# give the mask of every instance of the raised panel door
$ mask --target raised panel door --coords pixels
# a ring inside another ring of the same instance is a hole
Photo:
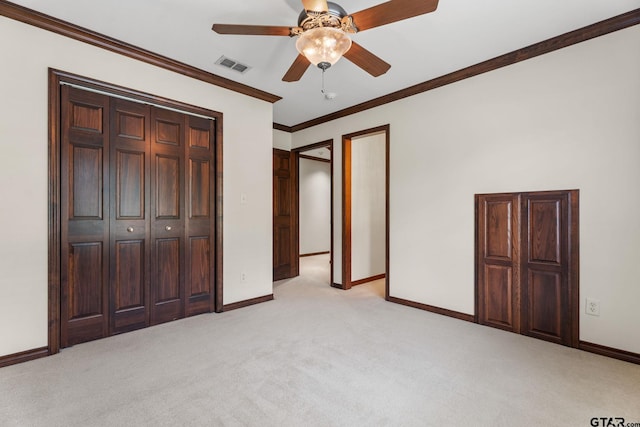
[[[522,232],[527,238],[523,241],[522,282],[522,322],[524,334],[566,345],[571,345],[573,338],[572,322],[578,322],[574,318],[571,301],[570,278],[571,265],[569,254],[570,240],[572,231],[570,225],[570,204],[571,192],[524,193],[522,197],[522,209],[523,215]]]
[[[149,292],[150,268],[149,264],[150,258],[149,238],[150,230],[149,199],[150,159],[150,126],[149,107],[143,104],[121,99],[113,98],[111,105],[111,161],[110,175],[111,191],[110,220],[111,228],[110,289],[111,335],[149,326],[150,297]]]
[[[273,280],[280,280],[298,275],[295,270],[297,254],[295,248],[297,247],[294,243],[293,238],[295,234],[293,229],[296,225],[292,213],[292,192],[297,178],[292,175],[292,167],[291,153],[283,150],[273,149]]]
[[[195,314],[213,311],[215,298],[216,196],[215,176],[217,160],[215,156],[216,121],[154,107],[145,104],[63,86],[61,90],[60,198],[61,232],[60,345],[63,347]]]
[[[109,155],[108,146],[109,98],[103,95],[82,91],[65,85],[61,90],[61,188],[60,193],[61,207],[61,275],[60,346],[65,347],[106,336],[108,332],[108,255],[109,240],[108,205],[109,194],[108,181]]]
[[[184,317],[185,285],[185,166],[184,158],[185,148],[185,115],[177,112],[151,107],[151,186],[152,190],[151,207],[152,274],[151,279],[151,324],[161,323]]]
[[[214,152],[215,124],[213,120],[199,117],[187,116],[186,147],[187,173],[186,182],[188,187],[187,202],[185,259],[186,270],[185,287],[185,311],[187,316],[207,312],[214,311],[214,280],[215,276],[213,243],[215,239],[214,218],[215,188],[213,184],[215,157]]]
[[[512,331],[564,345],[577,347],[579,334],[578,321],[578,254],[579,250],[578,229],[578,190],[476,195],[476,310],[479,323]]]
[[[497,194],[493,195],[476,195],[477,235],[477,246],[479,250],[477,254],[477,310],[479,323],[515,332],[520,332],[520,313],[519,290],[517,286],[519,271],[519,200],[517,195],[509,194]]]

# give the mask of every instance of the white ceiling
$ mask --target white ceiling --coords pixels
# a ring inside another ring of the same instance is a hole
[[[428,80],[629,11],[640,8],[640,0],[441,0],[435,12],[355,34],[352,39],[392,65],[391,70],[379,78],[374,78],[343,58],[325,73],[326,91],[337,93],[335,100],[326,100],[321,93],[321,70],[310,67],[299,82],[288,83],[280,81],[297,55],[294,40],[288,37],[219,35],[210,30],[213,23],[295,26],[302,7],[300,0],[120,0],[98,1],[76,0],[13,0],[13,2],[205,70],[282,97],[274,106],[274,122],[289,126],[295,125]],[[214,64],[221,54],[253,67],[246,74],[240,74]],[[349,14],[379,4],[383,0],[337,0]]]

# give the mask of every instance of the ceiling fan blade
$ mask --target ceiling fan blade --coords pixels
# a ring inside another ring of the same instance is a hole
[[[358,31],[362,31],[428,13],[435,11],[438,5],[438,0],[391,0],[373,7],[351,14],[351,16]]]
[[[279,26],[269,26],[247,25],[225,24],[213,24],[212,30],[219,34],[251,35],[283,36],[291,36],[291,27]]]
[[[303,6],[306,11],[323,12],[328,12],[328,5],[326,0],[302,0],[302,2]]]
[[[282,80],[286,82],[292,82],[300,80],[303,75],[311,64],[307,58],[303,55],[299,54],[289,69],[283,77]]]
[[[385,73],[390,69],[391,65],[356,43],[352,41],[352,46],[343,56],[347,59],[373,76],[377,77]]]

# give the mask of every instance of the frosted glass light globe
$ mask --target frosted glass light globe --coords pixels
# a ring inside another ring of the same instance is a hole
[[[350,38],[340,29],[329,27],[318,27],[304,32],[299,37],[296,43],[297,50],[309,60],[312,64],[323,68],[327,68],[337,62],[350,48],[352,43]]]

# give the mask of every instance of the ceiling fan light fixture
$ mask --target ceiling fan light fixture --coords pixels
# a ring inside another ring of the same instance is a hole
[[[306,31],[301,34],[296,42],[296,49],[303,55],[314,65],[324,69],[328,68],[339,60],[350,48],[352,43],[350,38],[345,32],[340,29],[331,27],[318,27]]]

